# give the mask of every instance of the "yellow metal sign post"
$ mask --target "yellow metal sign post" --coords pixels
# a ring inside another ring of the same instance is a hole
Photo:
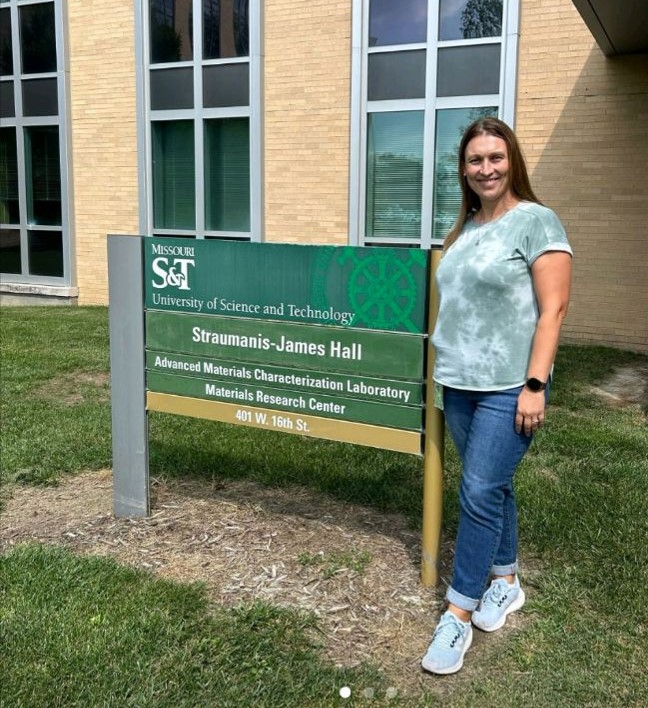
[[[438,585],[439,580],[439,561],[441,541],[443,483],[444,443],[444,422],[443,413],[435,405],[435,397],[434,382],[432,377],[434,368],[434,348],[428,343],[425,445],[424,456],[423,509],[421,581],[424,586]],[[441,251],[431,251],[429,321],[428,333],[433,332],[438,310],[438,295],[434,281],[435,274],[441,257]]]

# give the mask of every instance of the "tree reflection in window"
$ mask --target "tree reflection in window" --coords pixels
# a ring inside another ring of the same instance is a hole
[[[203,59],[212,59],[249,56],[249,0],[203,0]]]
[[[53,72],[57,70],[54,3],[41,3],[43,4],[28,5],[20,7],[20,35],[22,66],[23,74]]]
[[[502,31],[502,16],[503,0],[441,0],[439,7],[439,40],[474,39],[499,36]]]
[[[150,16],[151,63],[190,61],[193,57],[193,21],[192,0],[150,0]]]

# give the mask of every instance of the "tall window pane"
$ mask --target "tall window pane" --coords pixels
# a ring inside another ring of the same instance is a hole
[[[52,72],[57,71],[54,2],[19,7],[20,15],[20,37],[22,68],[23,74]]]
[[[371,0],[369,14],[369,46],[378,46],[425,42],[427,34],[427,0]]]
[[[190,61],[193,57],[193,24],[192,0],[149,0],[151,63]]]
[[[249,141],[249,120],[245,118],[232,118],[205,121],[205,220],[207,230],[248,232],[250,228],[250,164]]]
[[[203,59],[210,59],[249,56],[249,0],[203,0]]]
[[[16,133],[14,128],[0,128],[0,223],[9,224],[19,224],[18,179],[17,164]]]
[[[13,74],[12,38],[11,33],[10,11],[8,8],[0,10],[0,75],[4,76]]]
[[[478,38],[500,36],[502,31],[502,0],[440,0],[439,7],[439,40],[474,39]]]
[[[375,113],[368,116],[366,232],[367,237],[385,236],[409,238],[419,238],[421,234],[421,216],[423,161],[423,133],[424,115],[422,111]]]
[[[454,223],[459,212],[461,201],[461,191],[458,181],[458,149],[461,138],[466,129],[473,121],[489,116],[497,116],[497,106],[488,107],[451,109],[437,111],[435,149],[433,224],[433,238],[444,238]]]
[[[57,126],[25,127],[25,151],[27,180],[27,202],[28,220],[30,224],[49,225],[61,225],[61,186],[60,173],[59,130]]]
[[[168,229],[195,229],[195,176],[194,153],[194,130],[192,121],[171,121],[152,123],[153,192],[154,227]]]

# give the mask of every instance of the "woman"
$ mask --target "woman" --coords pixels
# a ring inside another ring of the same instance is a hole
[[[463,196],[459,219],[445,240],[445,251],[436,275],[441,303],[432,342],[436,349],[435,382],[442,387],[445,418],[462,463],[459,522],[452,582],[446,596],[448,604],[422,663],[424,669],[441,675],[459,671],[472,640],[472,624],[489,633],[502,627],[510,613],[523,606],[525,598],[517,576],[517,523],[513,476],[536,431],[544,424],[548,386],[559,339],[560,328],[568,306],[571,275],[571,251],[563,227],[554,213],[540,203],[532,191],[518,141],[509,127],[497,118],[487,118],[474,122],[465,132],[459,147],[459,177]]]

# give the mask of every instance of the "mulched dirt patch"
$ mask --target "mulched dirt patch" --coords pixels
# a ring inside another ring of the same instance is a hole
[[[443,592],[450,572],[451,545],[444,542],[441,561],[442,582],[438,589],[423,587],[420,582],[420,534],[410,528],[403,517],[337,501],[303,488],[274,489],[243,481],[151,480],[152,508],[149,518],[119,519],[112,514],[112,471],[106,470],[66,477],[55,487],[13,487],[5,492],[6,502],[0,518],[0,554],[17,544],[30,541],[67,546],[75,552],[111,556],[121,562],[179,582],[204,582],[211,601],[225,606],[260,600],[313,612],[319,617],[324,656],[339,666],[354,666],[367,660],[381,666],[395,692],[412,697],[423,689],[443,696],[460,682],[470,680],[506,636],[529,621],[522,613],[515,613],[497,638],[476,633],[471,662],[458,676],[441,679],[423,673],[419,664],[443,606]],[[340,565],[331,576],[331,567],[303,562],[304,555],[312,557],[369,558],[362,572]]]

